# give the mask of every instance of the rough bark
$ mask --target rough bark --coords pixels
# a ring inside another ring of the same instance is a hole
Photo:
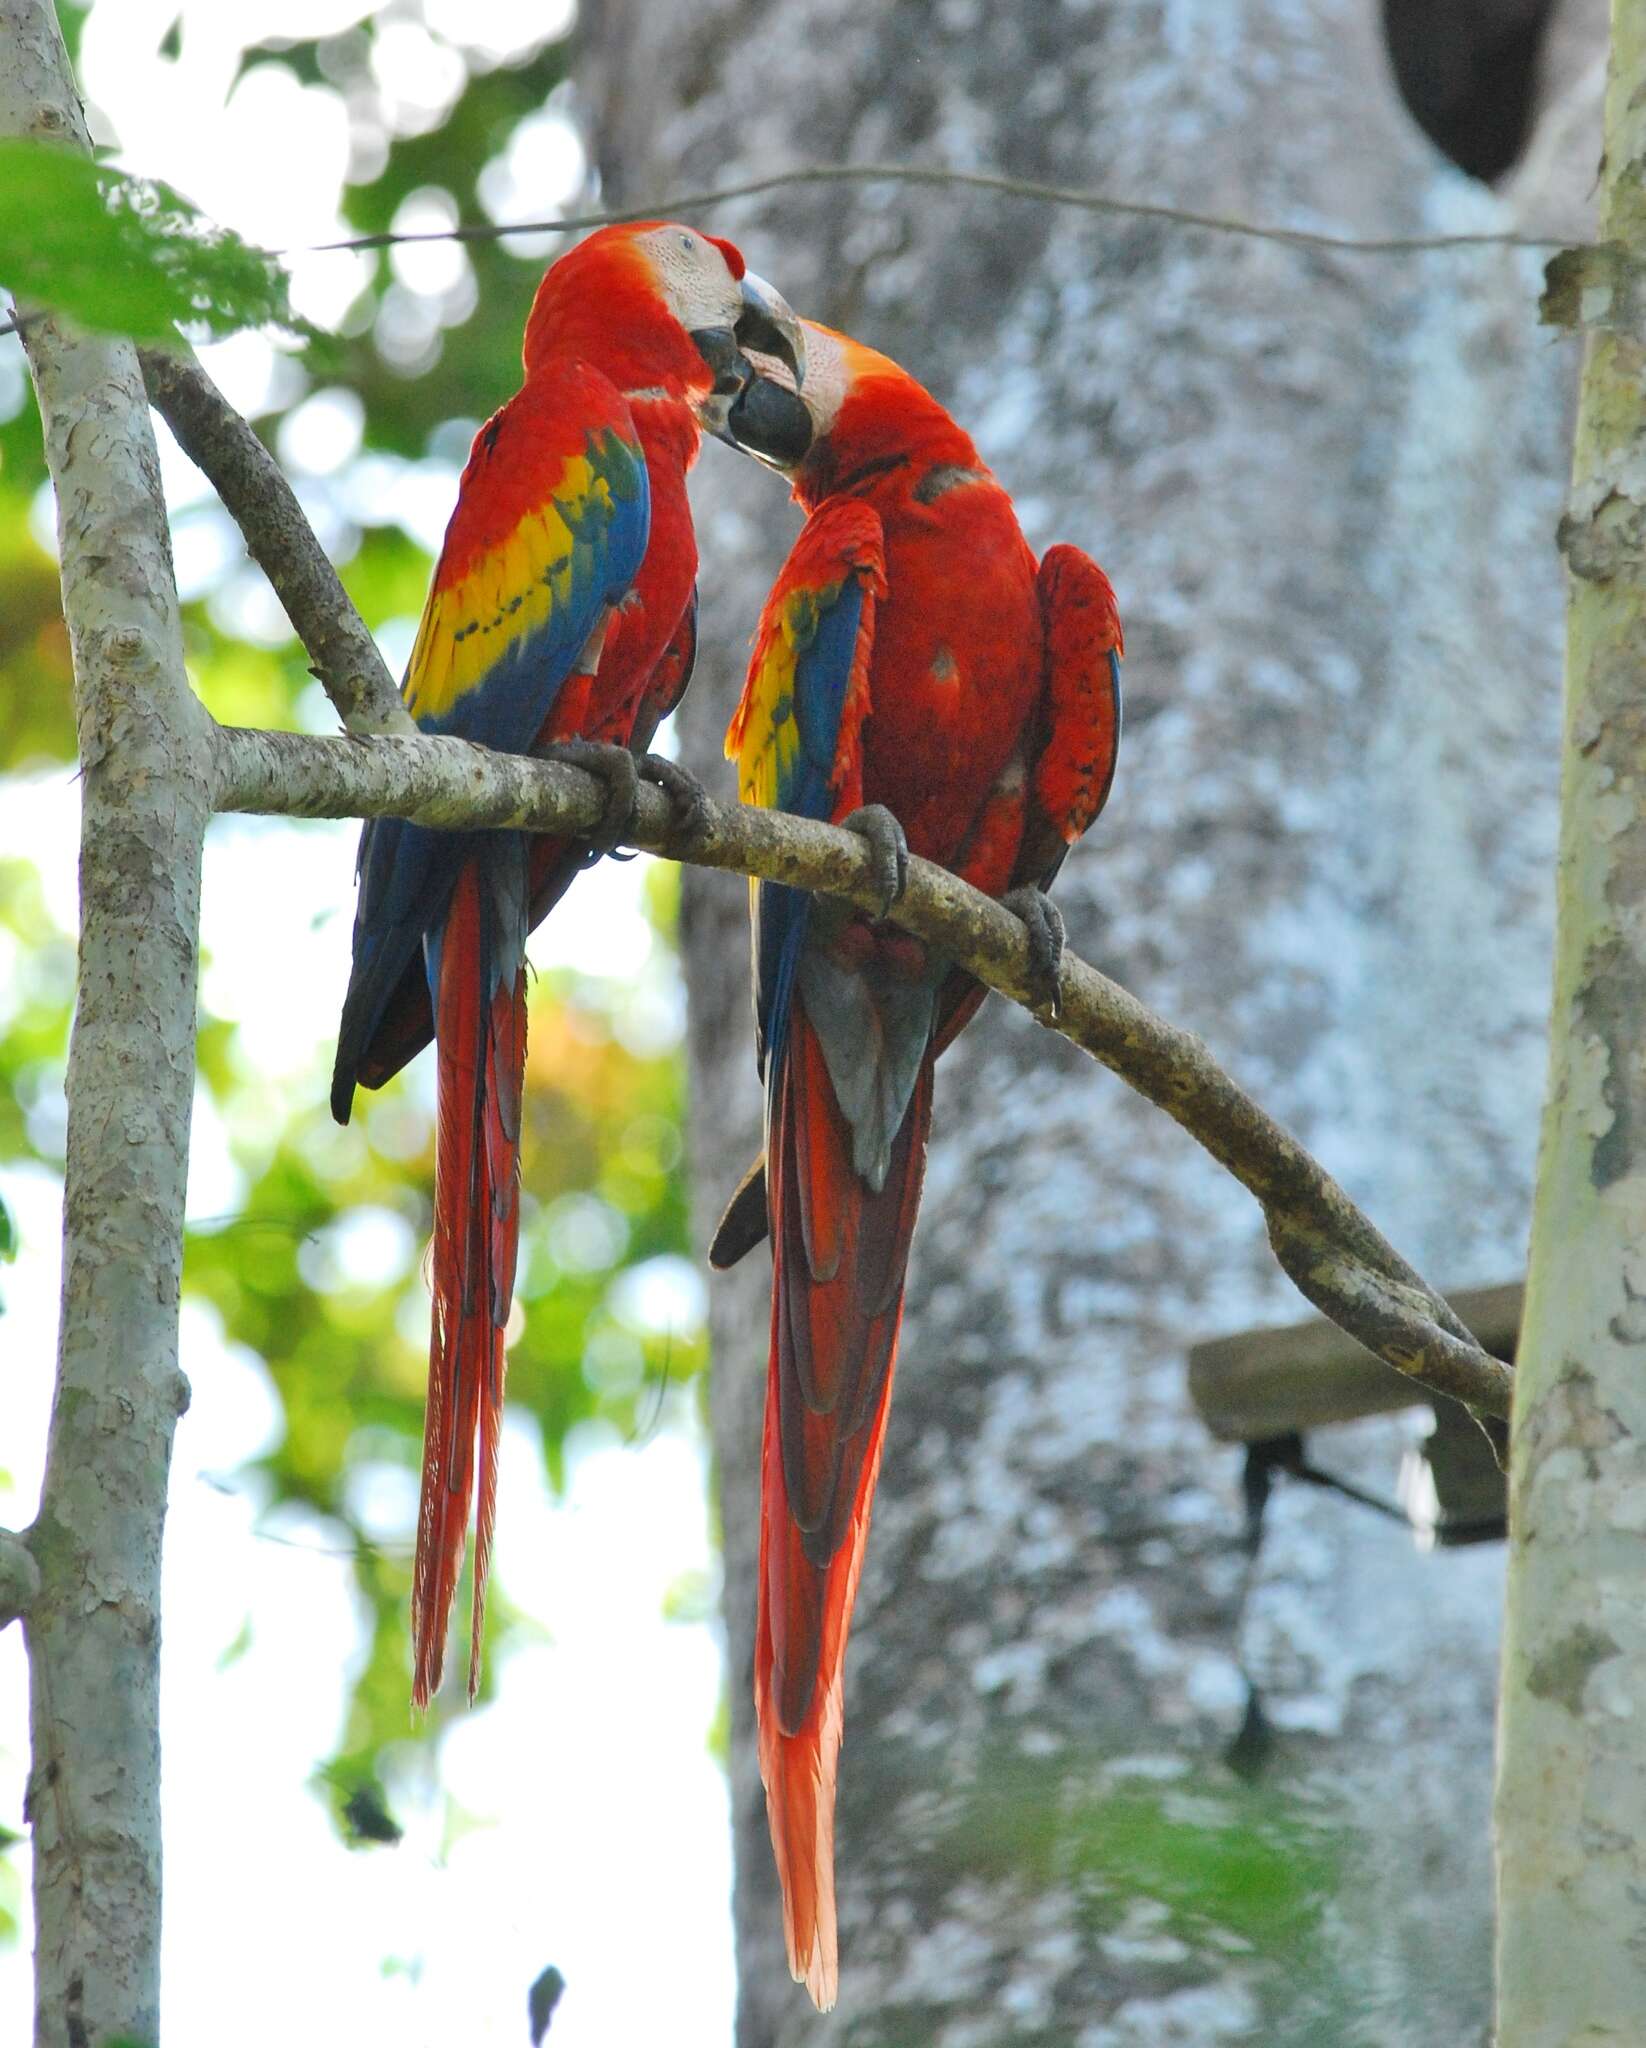
[[[31,1776],[37,2048],[158,2039],[160,1864],[158,1693],[161,1544],[173,1426],[187,1399],[176,1356],[182,1220],[193,1081],[200,851],[209,802],[208,722],[188,691],[160,474],[135,352],[128,344],[76,336],[41,318],[24,331],[56,494],[64,608],[73,650],[83,801],[78,999],[69,1053],[65,1239],[59,1360],[40,1513],[25,1537],[41,1577],[26,1614],[31,1693]],[[89,147],[54,15],[46,0],[0,0],[0,131]]]
[[[1279,1302],[1253,1222],[1154,1115],[1047,1046],[1022,1014],[993,1006],[944,1065],[898,1385],[849,1669],[840,1833],[842,2004],[818,2023],[785,1978],[748,1701],[766,1270],[755,1259],[713,1292],[714,1412],[725,1533],[742,2048],[797,2041],[995,2042],[1479,2042],[1490,2005],[1488,1794],[1498,1563],[1492,1550],[1429,1558],[1335,1502],[1283,1498],[1249,1577],[1239,1549],[1238,1466],[1192,1423],[1182,1385],[1190,1340],[1273,1318]],[[1525,1230],[1548,946],[1557,571],[1552,551],[1566,363],[1533,328],[1531,266],[1504,252],[1387,260],[1305,253],[993,200],[872,188],[724,207],[714,217],[798,305],[899,355],[978,433],[1040,545],[1062,536],[1092,548],[1114,575],[1127,623],[1129,726],[1114,803],[1059,885],[1075,944],[1207,1041],[1429,1269],[1461,1283],[1513,1273]],[[1392,97],[1372,0],[999,8],[937,0],[872,11],[829,0],[689,0],[602,59],[623,86],[619,204],[812,160],[931,160],[1365,235],[1540,225],[1441,168]],[[1106,1825],[1145,1781],[1251,1842],[1277,1818],[1330,1846],[1286,1939],[1249,1948],[1233,1908],[1195,1917]],[[758,1135],[738,913],[688,874],[681,915],[691,998],[693,1161],[705,1229]],[[704,494],[705,677],[726,676],[786,538],[756,480],[730,477],[712,450]],[[1260,1786],[1243,1787],[1218,1762],[1245,1709],[1243,1670],[1261,1679],[1279,1740]],[[1332,1460],[1386,1489],[1400,1429],[1374,1421],[1331,1442]],[[710,765],[730,702],[700,687],[685,710],[687,758]]]
[[[1646,2004],[1646,1960],[1637,1937],[1646,1879],[1646,1766],[1637,1713],[1646,1654],[1640,1540],[1646,1514],[1646,1385],[1641,1370],[1646,1284],[1646,1064],[1641,1059],[1646,1000],[1646,819],[1639,776],[1646,737],[1646,561],[1646,334],[1639,319],[1646,252],[1646,24],[1639,7],[1617,0],[1607,94],[1600,231],[1604,264],[1591,255],[1550,280],[1587,337],[1570,498],[1560,537],[1570,575],[1553,1030],[1514,1430],[1511,1561],[1503,1668],[1498,1796],[1500,2036],[1504,2048],[1557,2048],[1638,2040]]]

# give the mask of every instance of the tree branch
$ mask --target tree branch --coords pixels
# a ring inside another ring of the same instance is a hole
[[[1386,1362],[1431,1389],[1498,1419],[1509,1413],[1512,1373],[1482,1350],[1453,1311],[1392,1248],[1326,1171],[1219,1067],[1198,1038],[1162,1020],[1088,964],[1065,955],[1058,1017],[1037,1015],[1168,1113],[1258,1199],[1282,1269],[1317,1308]],[[435,827],[513,827],[575,834],[599,822],[605,797],[596,781],[567,766],[496,754],[452,739],[380,739],[369,744],[221,728],[216,737],[219,809],[304,816],[397,815]],[[870,910],[876,906],[871,857],[862,838],[838,828],[772,811],[710,801],[705,828],[687,840],[662,792],[645,786],[629,838],[634,845],[672,858],[843,896]],[[939,866],[916,859],[892,921],[929,942],[998,992],[1032,1009],[1025,930],[1013,915]]]
[[[210,481],[241,529],[250,553],[267,576],[311,658],[313,668],[350,734],[390,733],[413,734],[417,731],[373,640],[345,592],[336,571],[316,539],[283,472],[247,422],[231,407],[194,357],[152,348],[139,352],[150,401],[164,418],[179,444]]]
[[[1063,186],[987,172],[970,172],[939,166],[880,163],[802,166],[729,185],[667,197],[632,208],[510,224],[466,224],[447,229],[407,232],[387,231],[316,245],[308,253],[369,250],[422,241],[481,242],[516,234],[571,233],[640,220],[688,218],[719,204],[799,187],[883,183],[975,191],[1122,219],[1139,219],[1293,247],[1363,255],[1397,255],[1496,247],[1554,250],[1566,247],[1570,239],[1505,231],[1371,237],[1270,225],[1153,202],[1122,199],[1086,188]]]

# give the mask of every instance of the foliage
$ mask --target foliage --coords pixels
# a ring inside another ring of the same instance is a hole
[[[433,1122],[406,1076],[360,1104],[347,1131],[331,1125],[320,1091],[267,1142],[256,1087],[230,1024],[212,1019],[200,1031],[200,1073],[232,1134],[238,1162],[249,1169],[247,1195],[230,1218],[191,1230],[185,1256],[185,1290],[215,1305],[229,1338],[247,1345],[269,1364],[285,1407],[284,1439],[259,1463],[274,1501],[308,1503],[344,1531],[373,1619],[370,1652],[351,1704],[343,1752],[358,1759],[404,1736],[409,1548],[379,1548],[355,1503],[380,1467],[418,1470],[426,1361],[426,1297],[413,1249],[428,1239],[433,1171]],[[680,1074],[674,1057],[632,1053],[617,1034],[616,1000],[597,982],[556,975],[533,990],[529,1038],[519,1298],[524,1315],[509,1354],[510,1413],[535,1419],[552,1475],[561,1478],[564,1442],[572,1424],[600,1415],[631,1432],[644,1427],[662,1381],[692,1376],[702,1365],[701,1335],[650,1330],[625,1304],[624,1271],[685,1248],[686,1219],[679,1173]],[[397,1274],[391,1285],[351,1278],[350,1236],[364,1229],[387,1241]],[[494,1654],[507,1636],[511,1617],[494,1599],[489,1636]]]
[[[18,1910],[21,1899],[21,1881],[15,1864],[10,1860],[8,1852],[21,1841],[21,1836],[0,1825],[0,1946],[4,1946],[16,1938],[18,1930]]]
[[[350,312],[338,374],[366,402],[366,446],[408,455],[422,454],[432,427],[444,420],[482,421],[518,384],[524,321],[546,258],[506,239],[469,242],[464,249],[473,287],[461,295],[467,309],[451,328],[432,334],[415,364],[383,350],[382,309],[398,295],[391,263],[380,259],[366,300]],[[391,137],[381,169],[369,180],[344,186],[342,214],[359,236],[383,234],[396,225],[409,201],[421,200],[428,216],[482,223],[487,218],[480,187],[487,169],[505,154],[520,125],[540,113],[566,75],[566,44],[555,40],[511,64],[471,69],[461,93],[437,129]],[[280,59],[304,80],[332,84],[357,104],[371,105],[373,21],[343,35],[279,46]]]
[[[953,1838],[957,1855],[978,1875],[1023,1876],[1039,1891],[1066,1882],[1100,1926],[1112,1921],[1115,1900],[1142,1896],[1158,1903],[1161,1928],[1191,1942],[1220,1931],[1276,1958],[1305,1953],[1317,1936],[1320,1915],[1337,1888],[1341,1845],[1321,1819],[1270,1788],[1233,1785],[1221,1773],[1205,1781],[1121,1779],[1092,1788],[1072,1777],[1066,1767],[1013,1755],[1001,1758],[984,1777]]]
[[[1170,1764],[1145,1774],[1111,1758],[1095,1743],[1054,1757],[1029,1757],[1016,1750],[992,1752],[958,1801],[938,1759],[911,1749],[903,1780],[926,1785],[945,1821],[935,1846],[940,1881],[985,1888],[996,1913],[1028,1915],[1048,1893],[1068,1897],[1093,1950],[1112,1944],[1134,1960],[1148,1957],[1161,1993],[1205,1982],[1207,1959],[1246,1958],[1251,1987],[1284,1981],[1284,2007],[1266,2018],[1264,2039],[1275,2048],[1298,2048],[1350,2038],[1361,1987],[1332,1980],[1324,1924],[1345,1894],[1349,1837],[1325,1800],[1295,1784],[1242,1784],[1220,1768],[1196,1773]],[[912,2048],[931,2039],[951,2005],[884,2004],[863,2015],[850,2038],[864,2048]],[[1013,2044],[1050,2048],[1066,2036],[1022,2024],[1012,2029]]]
[[[23,480],[31,468],[38,474],[29,481],[43,480],[38,421],[31,401],[23,408],[19,389],[17,414],[0,429],[0,586],[6,593],[0,616],[0,769],[14,769],[72,757],[74,740],[69,643],[62,617],[55,564],[32,534],[28,518],[31,494]],[[12,432],[26,445],[26,463],[11,461],[8,439]]]
[[[22,307],[45,306],[96,330],[162,340],[182,321],[215,338],[249,326],[302,327],[291,309],[285,275],[271,257],[207,220],[178,193],[160,181],[128,177],[74,154],[24,140],[0,139],[0,238],[7,284]]]

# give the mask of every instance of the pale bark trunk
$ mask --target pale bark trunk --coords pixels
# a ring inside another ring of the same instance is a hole
[[[1646,1756],[1639,1719],[1646,1664],[1646,1383],[1640,1364],[1646,1333],[1646,927],[1646,820],[1640,781],[1646,722],[1646,583],[1640,544],[1646,525],[1646,347],[1640,322],[1646,245],[1646,19],[1640,6],[1617,0],[1607,92],[1600,234],[1619,261],[1580,270],[1574,310],[1588,337],[1563,550],[1570,572],[1553,1036],[1515,1414],[1510,1581],[1503,1668],[1498,1796],[1500,2039],[1504,2048],[1559,2048],[1639,2041],[1646,2012],[1646,1960],[1639,1942],[1641,1896],[1646,1893]]]
[[[786,1979],[747,1698],[767,1271],[763,1254],[713,1292],[714,1412],[725,1532],[742,2048],[801,2040],[923,2043],[1480,2042],[1490,2015],[1489,1765],[1500,1562],[1493,1549],[1429,1558],[1339,1503],[1283,1496],[1243,1607],[1236,1456],[1213,1448],[1187,1412],[1182,1357],[1191,1339],[1286,1312],[1251,1212],[1153,1114],[996,1005],[945,1062],[899,1382],[849,1669],[840,1835],[842,2004],[820,2023]],[[1075,539],[1111,569],[1128,625],[1128,733],[1114,803],[1059,885],[1075,943],[1228,1059],[1429,1273],[1458,1283],[1512,1274],[1524,1241],[1547,971],[1558,577],[1553,551],[1567,363],[1533,327],[1534,267],[1506,254],[1382,260],[1302,253],[999,201],[872,187],[723,208],[716,219],[800,306],[900,356],[976,431],[1039,542]],[[1440,168],[1391,97],[1372,0],[995,8],[954,0],[870,10],[817,0],[692,0],[602,59],[620,85],[622,201],[808,161],[934,159],[1266,219],[1372,233],[1517,224],[1507,207]],[[1282,1824],[1329,1843],[1322,1875],[1283,1943],[1245,1949],[1237,1912],[1187,1911],[1105,1826],[1129,1784],[1164,1781],[1246,1844]],[[758,1137],[739,910],[688,873],[682,927],[691,996],[693,1156],[704,1226]],[[725,682],[785,540],[768,497],[711,451],[703,502],[706,679]],[[1260,1680],[1281,1738],[1264,1786],[1248,1791],[1218,1765],[1244,1709],[1242,1666]],[[1316,1452],[1387,1488],[1399,1425],[1366,1423]],[[686,709],[687,755],[709,766],[731,703],[701,688]]]
[[[57,497],[63,599],[74,655],[83,801],[78,999],[69,1056],[66,1215],[60,1349],[41,1510],[25,1539],[41,1573],[25,1617],[30,1667],[37,2048],[159,2039],[160,1838],[158,1738],[161,1544],[173,1426],[187,1399],[176,1358],[182,1217],[193,1084],[200,850],[211,796],[207,722],[187,689],[164,499],[135,350],[37,321],[25,334]],[[88,147],[53,10],[44,0],[0,0],[0,131]]]

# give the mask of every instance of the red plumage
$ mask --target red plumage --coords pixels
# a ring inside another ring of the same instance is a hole
[[[810,450],[795,472],[795,495],[811,516],[767,602],[744,695],[727,740],[739,759],[744,799],[838,820],[860,803],[884,805],[902,823],[911,851],[947,866],[990,894],[1049,877],[1107,796],[1118,735],[1118,616],[1103,572],[1072,548],[1055,548],[1038,567],[1005,494],[961,429],[910,376],[859,345],[808,325]],[[834,2002],[838,1973],[832,1842],[845,1646],[884,1441],[909,1253],[921,1191],[936,1058],[981,1001],[982,989],[894,927],[823,901],[763,888],[756,909],[757,1002],[767,1079],[766,1210],[773,1250],[773,1301],[765,1429],[755,1688],[759,1747],[792,1969],[824,2010]]]
[[[479,1480],[470,1653],[471,1696],[478,1678],[486,1583],[495,1522],[498,1451],[505,1378],[504,1343],[517,1259],[520,1118],[525,1049],[525,975],[520,969],[500,984],[488,1002],[482,996],[485,948],[480,865],[470,861],[459,876],[443,937],[436,1029],[438,1066],[435,1216],[432,1258],[433,1323],[423,1469],[413,1584],[414,1702],[424,1707],[440,1683],[448,1616],[464,1551],[478,1447]]]
[[[850,1140],[809,1021],[797,1011],[769,1141],[774,1272],[770,1371],[763,1443],[759,1597],[755,1665],[758,1748],[781,1887],[790,1968],[822,2010],[834,2004],[838,1973],[833,1854],[836,1763],[842,1739],[844,1651],[863,1558],[894,1376],[907,1256],[919,1204],[931,1107],[932,1059],[924,1058],[882,1190],[869,1192],[851,1165]]]
[[[643,748],[690,675],[697,556],[685,488],[704,412],[726,373],[744,304],[742,259],[732,246],[668,224],[639,224],[593,235],[547,271],[525,331],[525,385],[477,434],[434,577],[404,691],[419,725],[520,753],[573,737]],[[441,1680],[447,1624],[473,1507],[476,1527],[469,1692],[478,1686],[486,1578],[493,1537],[508,1324],[518,1247],[521,1104],[525,1057],[524,938],[585,862],[581,847],[519,834],[440,834],[382,819],[362,839],[354,966],[340,1030],[332,1108],[347,1122],[355,1083],[378,1087],[434,1035],[438,1089],[430,1376],[413,1588],[414,1700],[425,1706]]]

